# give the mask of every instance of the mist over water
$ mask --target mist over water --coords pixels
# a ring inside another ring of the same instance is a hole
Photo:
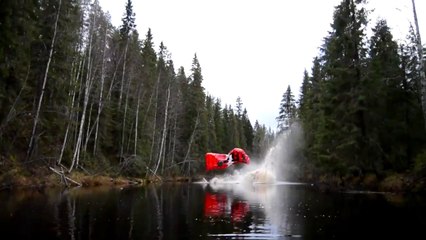
[[[224,209],[228,209],[227,213],[232,213],[232,208],[233,204],[245,204],[247,207],[247,211],[253,211],[260,210],[264,215],[265,222],[261,223],[253,223],[248,227],[249,231],[233,232],[230,236],[228,232],[222,230],[216,231],[212,230],[213,236],[222,237],[238,237],[254,239],[280,239],[285,236],[300,237],[301,230],[303,225],[302,218],[300,218],[291,211],[297,204],[295,200],[297,195],[288,193],[292,191],[297,191],[297,188],[290,187],[287,185],[300,185],[294,178],[298,171],[298,160],[296,155],[297,151],[302,145],[302,132],[299,124],[293,124],[291,128],[279,134],[261,159],[253,159],[249,165],[245,165],[240,169],[228,169],[234,172],[227,175],[219,175],[213,178],[204,185],[207,192],[218,199],[222,196],[226,196],[228,204],[224,204]]]
[[[300,150],[303,145],[303,132],[300,124],[296,122],[292,124],[288,130],[284,131],[278,135],[262,161],[264,166],[262,168],[272,172],[276,176],[277,180],[282,181],[296,181],[298,175],[300,171],[299,167],[302,159],[297,155],[299,149]]]
[[[284,131],[277,136],[267,151],[264,157],[259,161],[253,158],[249,165],[245,165],[242,169],[234,171],[232,174],[217,176],[213,178],[208,182],[211,184],[234,184],[238,183],[251,184],[257,184],[274,183],[282,181],[295,181],[300,171],[299,167],[301,159],[296,156],[297,150],[303,145],[302,130],[298,123],[294,123],[288,130]]]

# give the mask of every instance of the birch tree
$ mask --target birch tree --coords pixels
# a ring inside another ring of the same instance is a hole
[[[34,144],[37,127],[39,121],[40,111],[43,100],[44,95],[46,88],[47,80],[49,72],[49,68],[52,60],[56,38],[57,33],[58,29],[58,24],[62,2],[62,0],[59,0],[58,4],[58,8],[55,22],[53,35],[50,47],[49,56],[46,66],[46,69],[44,75],[41,92],[39,97],[38,100],[37,109],[35,114],[33,126],[27,152],[27,159],[28,161],[31,156],[31,154]]]
[[[68,172],[72,171],[74,167],[79,165],[79,161],[82,141],[83,141],[83,132],[85,124],[87,108],[89,101],[90,94],[92,85],[93,74],[92,69],[92,62],[93,64],[92,55],[92,47],[94,31],[96,24],[96,14],[92,14],[92,19],[89,26],[89,35],[87,51],[87,59],[86,78],[84,86],[84,97],[81,116],[80,121],[77,138],[77,141],[75,145],[74,152],[70,168],[69,168]]]
[[[135,23],[135,13],[133,12],[133,8],[132,1],[128,0],[126,4],[126,11],[122,20],[122,25],[120,29],[120,33],[125,46],[124,47],[124,54],[120,85],[120,89],[118,105],[118,110],[121,111],[122,100],[124,91],[126,91],[126,96],[125,101],[124,112],[122,122],[121,136],[120,151],[120,162],[123,158],[125,139],[126,119],[127,115],[128,105],[129,90],[131,82],[126,71],[127,64],[128,58],[128,53],[129,43],[130,37],[136,26]]]

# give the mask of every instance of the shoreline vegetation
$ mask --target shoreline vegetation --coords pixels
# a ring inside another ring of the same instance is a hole
[[[69,174],[65,172],[50,168],[40,168],[34,171],[30,171],[19,169],[13,169],[0,175],[0,191],[8,189],[25,189],[38,188],[61,187],[71,188],[74,187],[82,187],[86,188],[102,186],[131,186],[161,183],[168,182],[189,182],[194,178],[190,177],[183,177],[179,176],[173,177],[150,176],[145,178],[124,176],[117,176],[106,174],[89,174],[82,171],[74,171]]]
[[[44,167],[31,171],[16,168],[0,174],[0,191],[19,189],[28,189],[47,188],[62,187],[67,188],[80,187],[84,188],[103,187],[120,187],[143,186],[150,184],[175,183],[188,183],[200,181],[204,178],[208,178],[208,175],[188,176],[158,176],[138,177],[118,176],[103,174],[91,174],[81,171],[75,171],[69,174],[53,169]],[[373,174],[362,176],[341,177],[329,175],[324,175],[318,176],[308,175],[303,179],[299,179],[299,182],[303,182],[308,184],[318,191],[327,192],[343,192],[348,191],[375,192],[397,194],[426,194],[426,178],[413,176],[412,174],[406,174],[394,173],[382,179],[378,179],[378,177]]]

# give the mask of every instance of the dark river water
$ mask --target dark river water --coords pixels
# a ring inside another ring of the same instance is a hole
[[[186,239],[426,239],[426,206],[425,199],[417,196],[401,196],[389,194],[353,192],[341,193],[325,193],[314,190],[310,185],[280,182],[273,185],[254,185],[226,184],[215,186],[203,184],[167,184],[128,188],[80,188],[64,190],[58,189],[7,191],[0,191],[0,230],[3,239]]]

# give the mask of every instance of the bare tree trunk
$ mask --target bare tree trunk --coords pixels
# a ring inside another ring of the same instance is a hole
[[[128,47],[128,39],[127,37],[125,48],[123,64],[122,74],[122,78],[120,84],[120,93],[119,97],[118,110],[122,109],[121,108],[121,105],[123,92],[125,76],[126,66],[127,51]]]
[[[145,94],[144,95],[143,93],[141,97],[142,88],[140,84],[139,84],[138,88],[137,99],[137,103],[135,116],[135,120],[134,137],[134,156],[137,156],[138,152],[137,153],[137,148],[139,132],[139,119],[140,103],[143,98]]]
[[[171,158],[171,165],[175,164],[174,163],[176,149],[177,133],[177,116],[175,116],[174,121],[173,139],[172,155]]]
[[[120,155],[120,159],[122,159],[123,155],[124,144],[125,134],[126,125],[126,121],[128,106],[128,100],[130,85],[131,81],[130,76],[127,82],[126,91],[125,105],[124,108],[124,112],[122,128],[122,133],[121,146]],[[123,73],[124,75],[124,72]]]
[[[40,111],[47,82],[47,78],[51,61],[52,59],[56,37],[60,12],[61,8],[62,0],[59,0],[58,7],[58,9],[55,22],[54,31],[50,48],[48,61],[47,63],[45,72],[42,86],[42,90],[40,94],[37,108],[36,115],[34,119],[34,122],[31,136],[27,152],[27,161],[29,160],[31,156],[30,157],[34,144],[34,140],[36,132],[39,119]]]
[[[115,68],[112,79],[111,80],[108,93],[107,96],[107,101],[110,101],[112,90],[114,86],[115,79],[117,75],[119,64],[119,63],[121,60],[124,54],[122,54],[118,60],[118,61]]]
[[[184,162],[186,162],[189,156],[190,151],[192,143],[194,140],[195,135],[197,127],[199,123],[199,113],[197,113],[197,116],[193,131],[191,135],[190,140],[188,144],[188,148],[184,159]],[[187,175],[188,177],[190,173],[191,163],[189,160],[188,165]]]
[[[72,162],[68,172],[70,172],[73,170],[74,166],[78,166],[79,165],[79,161],[81,146],[83,135],[84,125],[86,117],[87,106],[89,101],[89,96],[92,83],[91,69],[92,65],[91,57],[92,49],[93,29],[95,25],[95,16],[94,14],[93,21],[92,23],[91,23],[89,35],[90,35],[88,49],[89,49],[88,54],[86,84],[85,82],[84,95],[83,110],[82,114],[78,133],[77,142],[75,148]]]
[[[168,130],[167,124],[169,120],[168,113],[169,104],[170,100],[170,86],[169,84],[167,91],[167,97],[165,113],[164,124],[164,130],[163,135],[162,146],[161,151],[163,155],[162,158],[163,158],[162,163],[162,167],[161,174],[164,174],[164,170],[166,157],[166,150],[167,146],[165,146],[166,144],[166,137]]]
[[[425,68],[425,64],[423,58],[423,47],[422,45],[418,22],[416,9],[415,4],[415,0],[412,0],[413,10],[414,19],[417,33],[417,45],[420,64],[420,70],[419,68],[420,73],[421,93],[421,100],[422,104],[423,112],[425,127],[426,129],[426,85]]]
[[[170,95],[170,86],[167,90],[167,97],[165,109],[165,113],[164,120],[162,136],[160,146],[159,154],[157,164],[155,169],[154,172],[156,174],[160,164],[163,159],[163,167],[164,165],[164,161],[163,150],[165,143],[167,128],[167,127],[168,107]]]
[[[96,118],[95,123],[96,121],[96,126],[93,153],[95,157],[96,155],[97,145],[99,128],[99,124],[100,116],[103,106],[103,96],[105,77],[105,65],[106,51],[107,41],[108,29],[106,28],[105,30],[104,43],[101,72],[101,83],[99,97],[98,109]]]
[[[71,84],[71,89],[72,89],[69,95],[70,95],[71,101],[70,105],[71,104],[68,116],[69,120],[66,130],[63,143],[62,146],[60,155],[57,162],[58,166],[61,163],[65,149],[67,143],[69,131],[74,111],[74,107],[76,92],[77,83],[80,77],[82,67],[84,64],[84,59],[81,59],[76,71],[76,76],[72,78],[75,79]]]
[[[138,96],[136,110],[135,117],[135,121],[134,138],[134,155],[137,156],[137,148],[138,136],[139,118],[139,114],[140,102],[141,98],[140,96],[141,88],[139,85],[138,92]]]
[[[90,139],[89,135],[90,136],[91,135],[93,128],[90,128],[91,124],[93,108],[94,103],[92,102],[91,101],[89,112],[88,121],[86,130],[86,134],[84,146],[83,145],[84,153],[88,152],[87,151],[87,148],[88,142]]]
[[[151,164],[153,156],[155,155],[154,152],[156,137],[155,139],[156,135],[156,118],[157,112],[155,109],[154,118],[154,124],[152,132],[152,141],[150,153],[149,165]],[[158,104],[154,104],[156,105]],[[156,110],[156,106],[155,107]]]
[[[152,141],[150,153],[150,157],[149,161],[148,166],[150,166],[152,159],[155,154],[154,153],[156,129],[156,118],[157,113],[156,108],[157,110],[158,96],[158,91],[159,83],[161,75],[161,70],[158,76],[155,88],[155,99],[154,116],[154,120],[153,118],[154,125],[152,133]],[[149,111],[154,93],[152,94],[151,94],[148,108],[147,113],[149,113]]]

